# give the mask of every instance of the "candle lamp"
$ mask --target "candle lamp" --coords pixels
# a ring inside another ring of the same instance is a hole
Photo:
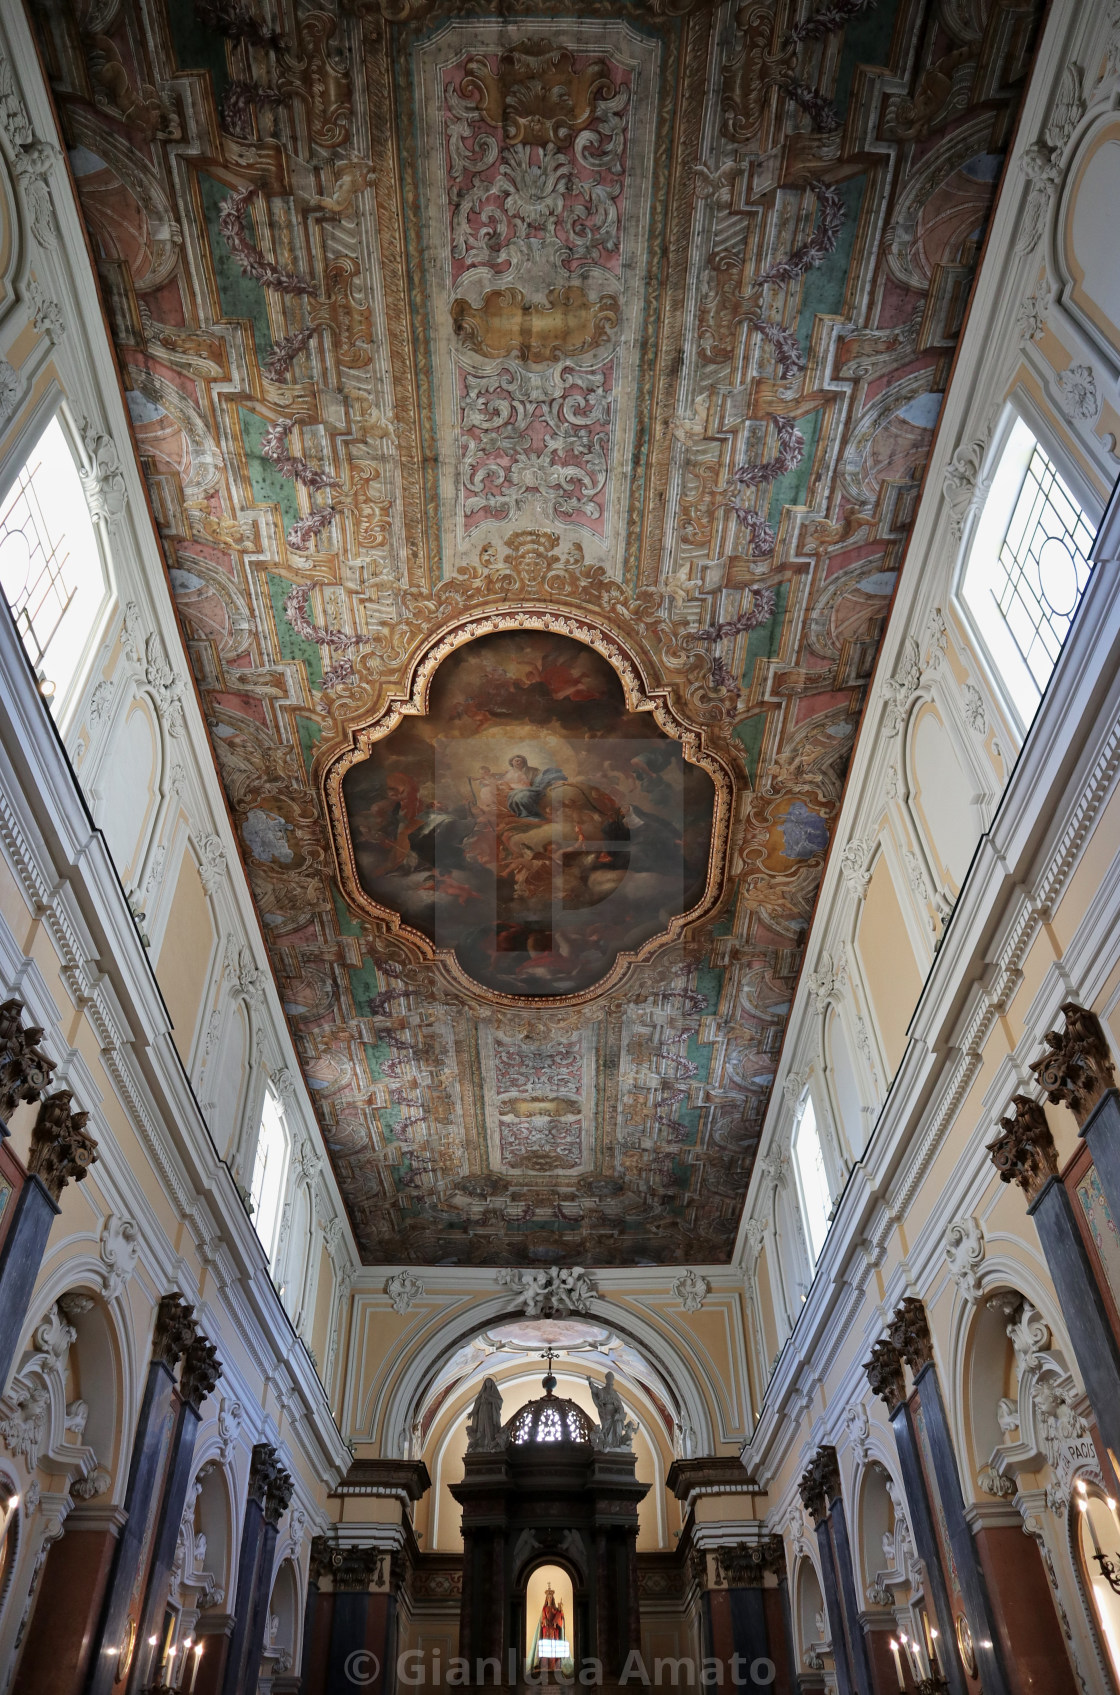
[[[203,1651],[203,1644],[200,1642],[193,1647],[193,1662],[188,1695],[193,1695],[198,1674],[200,1662]]]
[[[1086,1518],[1093,1547],[1092,1559],[1097,1565],[1102,1577],[1115,1594],[1120,1595],[1120,1550],[1112,1557],[1103,1551],[1091,1511],[1090,1501],[1083,1483],[1079,1481],[1078,1487],[1079,1491],[1078,1508]]]
[[[898,1687],[900,1691],[905,1691],[906,1685],[900,1657],[900,1644],[896,1639],[891,1638],[889,1645],[894,1661]]]

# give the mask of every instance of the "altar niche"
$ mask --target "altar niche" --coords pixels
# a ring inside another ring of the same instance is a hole
[[[575,1585],[571,1574],[560,1564],[546,1563],[535,1567],[528,1573],[525,1592],[524,1613],[526,1641],[523,1662],[528,1676],[537,1680],[543,1672],[551,1678],[557,1673],[569,1678],[581,1655],[576,1636]],[[586,1612],[586,1597],[581,1597],[581,1609]]]
[[[638,1506],[650,1487],[635,1478],[636,1457],[630,1446],[602,1447],[604,1434],[574,1402],[551,1393],[556,1381],[549,1372],[546,1395],[522,1408],[499,1429],[483,1390],[474,1445],[464,1456],[464,1479],[450,1488],[462,1508],[463,1574],[459,1646],[470,1684],[540,1684],[547,1663],[550,1684],[594,1659],[600,1662],[604,1684],[617,1680],[631,1650],[640,1648],[637,1554]],[[548,1579],[561,1602],[572,1661],[557,1666],[552,1656],[541,1657],[538,1630]]]

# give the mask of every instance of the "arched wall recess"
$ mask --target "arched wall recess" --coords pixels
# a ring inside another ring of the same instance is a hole
[[[504,1293],[485,1301],[477,1300],[468,1312],[461,1311],[433,1321],[424,1333],[405,1340],[388,1366],[380,1387],[370,1389],[361,1407],[355,1409],[354,1428],[363,1440],[380,1441],[380,1452],[396,1455],[407,1451],[412,1431],[431,1384],[442,1364],[467,1342],[499,1321],[520,1318]],[[592,1321],[608,1324],[620,1336],[634,1343],[658,1375],[667,1402],[682,1426],[686,1418],[695,1434],[698,1452],[715,1452],[716,1437],[707,1401],[696,1385],[705,1376],[703,1365],[694,1352],[679,1342],[670,1342],[665,1333],[631,1310],[597,1298],[590,1303],[586,1316]],[[351,1349],[351,1395],[359,1362],[360,1349]],[[718,1406],[720,1397],[713,1391],[713,1402]]]
[[[1057,1309],[1040,1254],[1021,1240],[986,1231],[986,1254],[975,1271],[981,1290],[980,1300],[974,1304],[956,1292],[944,1360],[943,1381],[947,1415],[957,1455],[971,1456],[973,1450],[972,1413],[969,1397],[969,1384],[977,1313],[991,1297],[1004,1290],[1017,1290],[1042,1317],[1051,1334],[1051,1349],[1072,1362],[1073,1356],[1065,1326]],[[973,1479],[962,1477],[962,1485],[967,1492]],[[985,1452],[977,1463],[982,1466],[989,1457]]]
[[[906,884],[894,873],[881,838],[870,869],[865,896],[859,909],[852,944],[879,1039],[887,1076],[892,1078],[905,1050],[910,1015],[919,998],[926,973],[910,938],[912,922],[908,922]]]
[[[862,1071],[855,1067],[842,1009],[834,1005],[825,1013],[821,1046],[824,1078],[827,1084],[834,1117],[846,1144],[848,1157],[853,1160],[862,1156],[870,1132],[875,1103],[866,1097],[860,1082]]]
[[[827,1651],[830,1645],[823,1593],[818,1572],[810,1554],[806,1553],[801,1556],[794,1573],[794,1596],[795,1651],[799,1668],[810,1671],[822,1671],[824,1667],[823,1652]]]
[[[1058,274],[1063,284],[1059,302],[1102,359],[1114,378],[1120,371],[1120,284],[1115,263],[1114,227],[1100,215],[1100,207],[1120,203],[1120,119],[1114,111],[1101,116],[1083,134],[1068,170],[1059,203],[1054,247]]]
[[[122,689],[120,702],[89,777],[91,804],[126,889],[134,886],[146,852],[160,806],[164,753],[158,715],[150,697],[142,691],[126,695]]]
[[[907,732],[906,755],[910,813],[918,829],[939,892],[954,899],[962,886],[985,823],[983,803],[987,798],[986,788],[979,784],[965,745],[937,702],[926,700],[913,712]]]
[[[107,1417],[99,1412],[94,1428],[105,1442],[111,1458],[99,1452],[97,1458],[112,1474],[112,1484],[105,1500],[121,1505],[127,1486],[128,1458],[143,1391],[144,1370],[138,1368],[138,1360],[150,1351],[150,1330],[138,1337],[135,1317],[125,1291],[108,1301],[103,1294],[105,1266],[95,1244],[75,1244],[74,1239],[58,1242],[36,1291],[33,1309],[25,1321],[17,1359],[32,1349],[34,1334],[44,1316],[69,1293],[90,1301],[100,1315],[100,1334],[91,1350],[91,1367],[100,1392],[110,1391],[111,1401]],[[107,1426],[112,1426],[111,1440],[104,1434]]]

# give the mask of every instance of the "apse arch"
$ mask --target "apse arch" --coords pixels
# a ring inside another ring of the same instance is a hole
[[[379,1443],[382,1455],[404,1457],[409,1453],[415,1425],[440,1367],[462,1347],[498,1323],[521,1320],[526,1315],[511,1307],[508,1295],[499,1294],[466,1310],[433,1319],[418,1335],[402,1343],[382,1388],[370,1391],[354,1422],[365,1434],[359,1439]],[[699,1385],[706,1377],[701,1361],[675,1338],[672,1342],[650,1322],[629,1309],[621,1309],[600,1297],[594,1297],[581,1317],[607,1326],[636,1348],[656,1375],[658,1385],[684,1437],[682,1444],[696,1453],[715,1453],[716,1437],[708,1402]]]

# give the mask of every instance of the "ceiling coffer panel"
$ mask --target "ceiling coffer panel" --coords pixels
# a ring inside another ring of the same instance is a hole
[[[997,1],[793,0],[718,6],[687,0],[484,7],[427,0],[353,0],[337,8],[268,0],[86,0],[36,11],[182,627],[291,1028],[363,1254],[371,1262],[636,1264],[727,1259],[733,1246],[829,835],[1032,49],[1039,8]]]

